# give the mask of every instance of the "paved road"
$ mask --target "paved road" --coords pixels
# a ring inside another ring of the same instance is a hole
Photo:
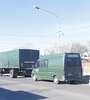
[[[61,84],[57,85],[52,82],[48,81],[41,81],[35,82],[30,78],[19,77],[15,79],[13,79],[8,76],[3,76],[1,77],[0,78],[0,100],[90,100],[90,85],[88,84],[83,83],[73,84]]]

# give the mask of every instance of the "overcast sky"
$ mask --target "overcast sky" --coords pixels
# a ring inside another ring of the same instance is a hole
[[[90,41],[90,0],[0,0],[0,51],[5,51],[28,45],[28,46],[32,46],[33,48],[42,50],[53,45],[57,43],[58,40],[57,35],[57,21],[56,16],[53,15],[39,9],[37,10],[34,9],[33,5],[39,6],[39,7],[52,12],[58,15],[59,19],[59,23],[60,29],[64,34],[65,35],[61,35],[61,45],[67,44],[71,44],[75,42],[79,42],[83,44],[85,44],[89,39]]]

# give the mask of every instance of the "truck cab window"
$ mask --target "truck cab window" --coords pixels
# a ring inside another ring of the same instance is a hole
[[[35,68],[40,67],[40,61],[37,61],[36,65],[35,63]]]
[[[48,67],[48,60],[42,60],[41,63],[41,67],[43,68]]]

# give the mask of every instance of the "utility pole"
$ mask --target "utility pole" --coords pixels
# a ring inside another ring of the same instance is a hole
[[[62,33],[60,30],[59,19],[58,15],[52,12],[45,9],[43,9],[37,6],[34,6],[35,9],[38,9],[48,13],[56,17],[57,23],[57,28],[58,40],[57,44],[58,46],[58,53],[60,53],[60,41]]]

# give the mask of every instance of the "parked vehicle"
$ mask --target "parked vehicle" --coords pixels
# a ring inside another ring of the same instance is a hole
[[[32,72],[32,76],[33,80],[53,80],[55,84],[56,82],[58,85],[59,81],[68,81],[73,82],[81,79],[82,77],[82,67],[80,55],[79,53],[60,53],[62,54],[57,54],[49,55],[41,56],[41,57],[37,62],[35,66],[37,68],[34,68]]]
[[[16,78],[18,75],[22,75],[26,77],[29,76],[31,76],[32,69],[33,69],[35,64],[37,60],[38,58],[39,60],[39,50],[24,49],[17,49],[19,50],[14,50],[5,52],[1,52],[0,55],[0,74],[2,75],[3,74],[10,73],[10,75],[12,78]]]

